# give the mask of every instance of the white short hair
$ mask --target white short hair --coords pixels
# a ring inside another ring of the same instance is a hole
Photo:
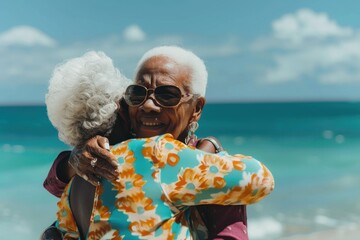
[[[116,120],[117,114],[118,103],[130,81],[124,76],[113,65],[112,60],[102,52],[91,51],[86,53],[81,57],[71,59],[55,67],[49,86],[45,101],[49,118],[54,127],[58,130],[59,138],[64,142],[72,146],[78,145],[97,134],[109,134]]]
[[[138,63],[136,69],[135,74],[137,74],[144,62],[153,57],[158,56],[164,56],[169,58],[180,64],[185,66],[189,68],[191,72],[191,89],[192,93],[199,94],[204,97],[205,96],[208,77],[208,73],[207,72],[206,67],[202,59],[201,59],[192,52],[183,48],[175,46],[162,46],[151,49],[144,54]]]

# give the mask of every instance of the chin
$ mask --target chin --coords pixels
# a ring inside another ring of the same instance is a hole
[[[163,129],[162,131],[158,129],[150,129],[146,128],[148,129],[139,129],[139,131],[137,131],[136,136],[142,138],[146,138],[153,137],[158,135],[162,135],[168,132],[164,131]]]

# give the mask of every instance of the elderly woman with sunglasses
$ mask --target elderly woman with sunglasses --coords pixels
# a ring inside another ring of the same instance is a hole
[[[159,47],[151,50],[143,56],[138,65],[135,83],[127,88],[124,97],[128,106],[128,112],[130,119],[131,133],[137,137],[150,137],[170,132],[176,139],[193,144],[199,144],[193,137],[205,102],[204,98],[207,78],[206,69],[202,61],[190,52],[176,47]],[[235,206],[223,208],[216,206],[205,205],[197,208],[201,215],[200,220],[204,221],[209,231],[201,232],[204,226],[199,223],[190,221],[190,227],[197,232],[197,237],[202,239],[220,237],[218,238],[247,239],[245,206]],[[76,173],[92,183],[97,184],[99,175],[110,180],[117,179],[118,173],[114,170],[117,166],[117,158],[107,151],[107,139],[98,136],[91,139],[85,144],[74,149],[70,158],[69,162],[74,168]],[[202,147],[214,152],[219,150],[218,145],[213,139],[202,142]],[[120,140],[116,128],[127,126],[126,116],[121,124],[117,124],[109,138],[111,143],[115,137]],[[50,173],[45,185],[51,192],[51,177],[55,174]],[[188,221],[195,218],[196,211],[190,208],[184,212],[189,212],[191,217]],[[228,219],[224,219],[225,212],[231,212]],[[59,159],[63,160],[69,156],[65,153]],[[224,227],[231,225],[233,230]],[[127,106],[123,104],[122,113]],[[75,173],[66,171],[70,176]],[[207,204],[220,202],[212,202],[207,200]],[[56,169],[56,163],[52,170]],[[129,137],[124,134],[123,138]],[[217,214],[213,211],[208,210],[216,210]],[[85,167],[87,165],[92,167]]]

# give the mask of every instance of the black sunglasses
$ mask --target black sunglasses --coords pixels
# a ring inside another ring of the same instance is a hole
[[[45,230],[42,234],[40,238],[40,240],[64,240],[62,232],[53,224]]]
[[[149,89],[141,85],[131,85],[127,87],[124,96],[124,98],[127,104],[134,107],[142,105],[149,97],[154,92],[154,99],[159,106],[167,108],[175,107],[183,101],[189,100],[191,96],[192,97],[199,96],[198,94],[182,94],[181,90],[177,86],[169,85],[165,85],[159,86],[154,89]]]

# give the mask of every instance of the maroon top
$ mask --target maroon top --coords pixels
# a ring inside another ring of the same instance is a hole
[[[208,239],[221,240],[248,240],[246,206],[244,205],[233,205],[229,206],[215,205],[200,205],[196,207],[204,223],[208,230]],[[44,188],[52,194],[58,197],[60,197],[64,189],[67,184],[58,179],[56,171],[57,167],[60,162],[69,158],[71,151],[64,151],[59,154],[53,164],[43,184]]]
[[[55,196],[60,198],[67,184],[67,183],[62,182],[57,176],[57,168],[60,162],[64,160],[68,160],[70,156],[71,152],[69,151],[62,151],[57,157],[53,163],[47,177],[44,182],[43,185],[46,190]]]

